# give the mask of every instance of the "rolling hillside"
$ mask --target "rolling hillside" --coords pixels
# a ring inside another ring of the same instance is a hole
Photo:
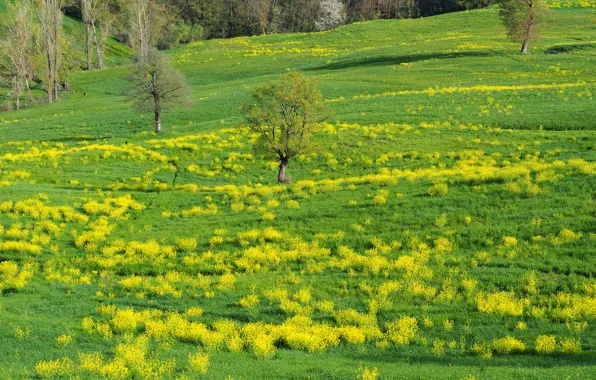
[[[594,378],[596,345],[595,218],[596,130],[596,4],[583,2],[553,5],[540,39],[525,56],[507,39],[495,8],[418,19],[360,23],[321,33],[265,36],[194,43],[169,52],[193,89],[193,106],[164,112],[164,135],[152,135],[151,115],[137,114],[125,96],[127,67],[75,73],[71,92],[59,103],[0,114],[0,340],[0,374],[4,377],[96,377],[254,379],[374,379],[429,378],[471,379],[530,378]],[[240,125],[240,105],[250,99],[250,90],[296,68],[315,78],[336,115],[315,134],[316,150],[289,163],[292,186],[275,183],[277,164],[253,156],[254,135]]]

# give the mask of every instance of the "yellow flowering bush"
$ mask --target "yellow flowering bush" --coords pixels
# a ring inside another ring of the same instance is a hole
[[[493,340],[492,345],[492,349],[499,354],[508,354],[514,352],[523,352],[525,349],[525,345],[519,340],[510,336],[502,338]]]
[[[391,322],[387,324],[387,334],[389,339],[393,342],[397,344],[404,345],[408,345],[416,337],[418,330],[418,323],[416,318],[408,316],[402,316],[399,320]]]
[[[198,352],[196,353],[191,353],[188,355],[189,369],[190,371],[202,374],[206,374],[209,368],[209,357],[206,353]]]
[[[513,292],[494,292],[496,293],[483,294],[479,294],[476,301],[479,312],[501,315],[522,316],[526,301],[516,299]]]
[[[557,344],[555,336],[549,335],[541,335],[536,338],[535,343],[535,348],[536,352],[543,354],[549,354],[555,352]]]

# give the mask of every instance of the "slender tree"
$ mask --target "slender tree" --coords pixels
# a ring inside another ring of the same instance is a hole
[[[278,176],[278,181],[282,183],[290,183],[291,181],[287,175],[287,167],[290,159],[309,150],[312,145],[312,135],[319,125],[331,116],[330,110],[325,104],[321,93],[317,88],[317,82],[301,73],[296,71],[285,74],[280,82],[272,82],[256,89],[252,93],[252,102],[245,104],[241,109],[245,117],[245,124],[254,132],[258,134],[259,138],[254,148],[257,153],[274,156],[280,161]]]
[[[4,65],[9,71],[12,78],[13,95],[15,99],[16,110],[20,109],[20,99],[25,89],[28,91],[30,101],[33,101],[28,78],[32,68],[33,46],[33,31],[32,4],[27,0],[16,0],[7,2],[7,14],[2,23],[2,38],[0,45],[4,53],[3,57],[5,61]]]
[[[501,18],[508,32],[508,36],[515,42],[522,42],[521,53],[527,53],[528,48],[532,40],[538,38],[539,27],[547,11],[546,0],[500,0],[499,5]]]
[[[127,3],[129,14],[129,21],[130,33],[133,39],[132,44],[137,52],[140,61],[145,60],[148,54],[150,46],[151,34],[150,36],[151,28],[152,14],[154,10],[154,5],[151,0],[129,0]]]
[[[92,47],[94,44],[99,68],[105,68],[103,57],[103,49],[109,35],[111,27],[115,19],[114,15],[110,13],[107,4],[104,0],[81,0],[81,7],[86,34],[86,46],[87,68],[89,71],[92,67]],[[98,39],[97,31],[98,23],[100,27],[100,36]]]
[[[80,5],[85,31],[85,40],[86,54],[87,70],[91,70],[92,66],[92,60],[91,37],[91,20],[93,13],[93,4],[96,0],[81,0]]]
[[[47,89],[48,97],[48,102],[51,103],[58,100],[58,94],[60,82],[59,75],[61,60],[60,40],[62,35],[63,19],[61,8],[62,4],[62,0],[40,0],[40,12],[41,36],[42,48],[44,55],[46,70]]]
[[[161,115],[164,109],[169,106],[189,104],[190,89],[181,73],[174,68],[172,63],[170,57],[154,49],[150,49],[144,59],[138,58],[138,62],[132,67],[131,73],[128,79],[130,83],[129,95],[132,99],[139,110],[142,112],[151,111],[154,115],[154,133],[162,133]]]

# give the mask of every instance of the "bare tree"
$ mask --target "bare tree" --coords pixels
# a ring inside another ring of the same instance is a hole
[[[58,100],[59,82],[59,73],[61,58],[60,41],[62,33],[63,21],[63,16],[61,10],[62,0],[40,0],[40,15],[42,47],[46,64],[46,76],[47,84],[48,102],[51,103]]]
[[[269,25],[269,18],[271,10],[272,4],[272,0],[251,0],[248,2],[247,11],[250,19],[256,20],[256,25],[258,28],[260,34],[267,34]]]
[[[86,34],[86,46],[87,68],[89,71],[92,67],[92,45],[94,45],[99,67],[100,69],[105,67],[103,56],[103,51],[111,30],[111,28],[116,18],[113,14],[109,12],[108,5],[105,0],[80,0],[81,4],[81,8]],[[98,39],[97,28],[99,24],[100,30],[100,35]]]
[[[509,37],[514,41],[522,43],[521,52],[525,54],[532,40],[538,38],[538,32],[540,24],[547,11],[546,0],[503,0],[499,2],[500,13],[503,23],[507,29]]]
[[[334,29],[346,23],[346,16],[344,4],[339,0],[324,0],[321,2],[317,20],[315,22],[315,28],[319,31]]]
[[[128,2],[130,31],[133,39],[132,42],[133,48],[137,51],[140,61],[143,61],[147,56],[149,51],[151,36],[150,37],[152,14],[154,10],[152,0],[129,0]]]
[[[92,66],[91,33],[91,18],[93,13],[92,10],[92,5],[96,0],[80,0],[80,6],[82,14],[82,17],[85,29],[85,33],[86,41],[85,39],[86,54],[87,70],[91,70]]]
[[[291,72],[284,75],[281,81],[267,84],[254,90],[252,94],[252,101],[241,108],[245,118],[245,122],[251,130],[260,136],[254,148],[256,153],[273,156],[279,160],[278,182],[290,184],[291,180],[287,176],[286,170],[290,159],[296,155],[305,153],[312,145],[311,141],[312,135],[319,124],[328,119],[330,112],[323,101],[322,94],[317,88],[317,82],[298,72]]]
[[[154,114],[154,129],[155,133],[161,133],[162,129],[161,118],[162,110],[166,107],[174,105],[189,104],[190,89],[181,73],[174,68],[170,57],[154,49],[150,49],[143,60],[139,59],[137,63],[133,66],[129,77],[130,87],[129,95],[133,100],[138,109],[142,112],[149,111]]]
[[[32,69],[33,44],[32,17],[32,6],[28,0],[15,0],[7,3],[7,14],[2,24],[4,35],[0,45],[4,53],[5,65],[9,71],[12,78],[12,85],[17,111],[20,107],[20,99],[25,89],[28,91],[30,101],[34,101],[33,100],[29,84],[28,76]]]
[[[99,12],[99,20],[98,18],[100,29],[100,35],[98,40],[96,29],[95,21],[92,25],[93,31],[93,36],[96,48],[96,52],[98,59],[99,68],[105,68],[105,64],[103,58],[103,52],[111,33],[112,26],[116,20],[117,17],[109,11],[106,1],[102,1],[102,6]]]

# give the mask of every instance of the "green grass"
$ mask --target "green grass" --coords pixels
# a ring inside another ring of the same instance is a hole
[[[341,326],[334,313],[350,308],[368,314],[370,301],[381,284],[396,280],[400,286],[372,316],[382,335],[357,344],[342,341],[312,354],[286,336],[277,339],[274,358],[257,360],[249,345],[237,353],[224,347],[209,351],[210,369],[203,377],[219,379],[291,378],[334,379],[355,378],[360,367],[379,370],[379,378],[591,378],[595,376],[596,329],[594,188],[596,129],[594,49],[577,49],[561,54],[547,54],[558,46],[580,46],[594,44],[596,9],[573,7],[554,9],[530,55],[518,55],[519,45],[508,40],[493,8],[421,19],[359,23],[324,33],[279,35],[208,41],[169,52],[192,87],[194,103],[190,109],[170,108],[164,115],[164,135],[151,135],[151,116],[136,113],[124,95],[126,66],[78,73],[60,103],[0,114],[0,241],[24,241],[40,246],[42,254],[0,248],[0,261],[35,262],[34,276],[22,287],[9,287],[0,298],[0,374],[18,378],[35,376],[36,363],[66,357],[78,365],[80,353],[100,352],[107,362],[118,356],[117,345],[131,341],[110,316],[97,310],[100,305],[184,313],[189,307],[202,307],[204,315],[186,318],[212,327],[217,320],[230,319],[241,325],[260,322],[279,326],[295,314],[265,296],[268,289],[283,288],[315,325]],[[317,79],[336,116],[317,134],[315,151],[289,162],[294,185],[277,187],[274,163],[251,156],[251,135],[241,129],[239,108],[253,88],[296,68]],[[200,376],[187,371],[189,354],[207,343],[172,333],[164,339],[151,338],[147,361],[175,360],[170,376]],[[74,243],[83,231],[104,229],[90,224],[100,218],[83,204],[127,195],[144,206],[143,210],[125,210],[124,217],[108,216],[111,234],[86,247]],[[166,258],[150,250],[111,255],[105,248],[119,240],[145,242],[154,238],[161,246],[177,246],[179,238],[196,238],[197,247]],[[15,211],[2,202],[35,199],[48,206],[68,206],[90,218],[87,222]],[[479,311],[478,298],[499,291],[514,291],[514,299],[526,305],[501,314]],[[481,358],[472,347],[512,335],[526,345],[523,353],[495,353],[491,359]],[[408,346],[392,342],[386,325],[404,316],[415,317],[420,328]],[[539,335],[555,335],[559,344],[568,338],[580,342],[581,352],[538,353],[534,342]],[[238,234],[272,227],[285,234],[282,239],[247,241]],[[81,323],[86,316],[109,324],[113,337],[86,332]],[[186,209],[216,205],[216,214],[177,216]],[[239,306],[239,299],[250,294],[259,295],[260,303],[252,309]],[[131,291],[120,281],[140,275],[146,283]],[[429,196],[428,191],[435,183],[447,183],[447,195]],[[233,273],[237,282],[230,288],[217,286],[225,273]],[[70,368],[64,376],[97,377],[97,373]],[[250,252],[272,246],[272,262]],[[316,301],[333,301],[333,312],[316,309]],[[73,342],[61,348],[55,339],[66,333]],[[425,286],[429,295],[415,295],[414,281]],[[443,355],[431,349],[441,341],[446,342]],[[305,257],[290,259],[283,253],[294,250]],[[310,288],[311,301],[294,294]],[[415,262],[412,273],[404,269],[409,256]],[[140,377],[142,371],[130,361],[126,365]],[[319,258],[308,258],[321,247],[326,249]],[[469,280],[478,281],[474,289],[465,290]],[[142,324],[132,335],[140,337],[145,329]],[[291,326],[295,335],[308,328]],[[536,286],[526,286],[532,272]],[[387,204],[373,203],[379,194]],[[434,326],[422,324],[427,316]],[[153,287],[162,275],[161,287]]]

